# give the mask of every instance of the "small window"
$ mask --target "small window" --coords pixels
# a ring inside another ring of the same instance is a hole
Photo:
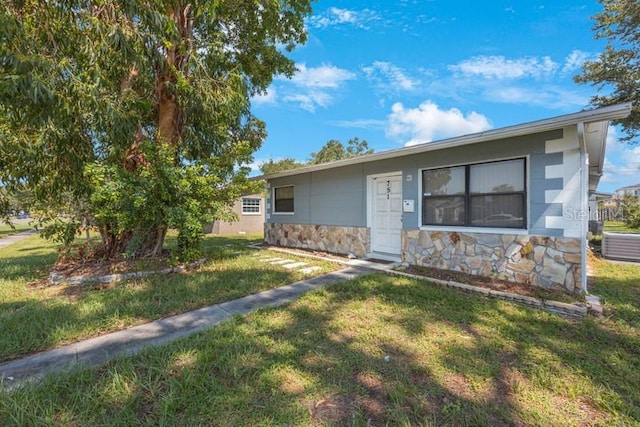
[[[253,215],[260,214],[260,198],[242,198],[242,215]]]
[[[294,186],[287,186],[285,187],[280,187],[274,188],[274,213],[294,213]]]
[[[423,225],[441,225],[487,227],[526,228],[526,216],[525,159],[512,160],[428,170],[423,171]]]

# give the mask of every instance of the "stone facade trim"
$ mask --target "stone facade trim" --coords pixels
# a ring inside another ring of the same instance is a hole
[[[581,279],[581,242],[580,238],[538,236],[509,234],[494,234],[415,230],[407,230],[402,233],[402,249],[403,261],[409,264],[463,272],[488,277],[495,277],[517,283],[521,283],[548,288],[559,288],[573,293],[583,291]]]
[[[351,254],[361,258],[366,256],[370,246],[370,233],[367,227],[349,227],[318,225],[267,223],[264,226],[264,239],[267,244],[286,247],[316,250],[347,255]]]

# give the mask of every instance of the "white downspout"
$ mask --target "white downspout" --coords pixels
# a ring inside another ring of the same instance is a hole
[[[587,237],[589,216],[588,215],[589,167],[589,162],[585,139],[585,126],[584,122],[577,122],[577,133],[580,156],[580,204],[579,209],[581,252],[581,283],[584,293],[588,295],[587,280]],[[584,214],[588,216],[584,220]]]

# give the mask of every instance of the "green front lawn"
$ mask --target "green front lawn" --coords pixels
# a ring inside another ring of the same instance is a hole
[[[22,221],[12,223],[13,226],[4,223],[0,223],[0,238],[9,236],[33,228],[28,222]]]
[[[604,223],[603,230],[605,232],[633,233],[640,233],[640,229],[631,227],[624,222],[612,221],[608,221]]]
[[[48,378],[45,382],[10,393],[0,392],[0,424],[130,425],[506,425],[639,425],[640,417],[640,267],[616,265],[597,261],[597,278],[590,288],[605,299],[605,319],[570,320],[551,314],[451,290],[422,281],[376,274],[312,293],[283,308],[263,310],[160,348],[151,349],[140,355],[111,362],[99,368]],[[210,277],[221,273],[211,270]]]
[[[257,251],[246,246],[258,236],[234,237],[207,237],[204,242],[207,261],[202,267],[184,274],[155,275],[110,285],[35,285],[30,283],[45,276],[56,259],[56,246],[35,235],[3,248],[0,257],[0,361],[113,331],[236,298],[293,282],[308,277],[302,273],[259,262],[255,255]],[[325,273],[339,268],[337,264],[304,259],[307,264],[323,267],[313,275]],[[167,245],[174,245],[176,239],[172,236]],[[285,255],[288,259],[302,260],[296,257]],[[138,270],[145,270],[143,260]],[[272,252],[273,256],[286,257]]]

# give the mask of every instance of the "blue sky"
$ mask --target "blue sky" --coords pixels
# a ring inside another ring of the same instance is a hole
[[[365,1],[322,0],[314,5],[314,13],[307,21],[309,36],[306,44],[297,48],[290,56],[297,64],[298,72],[292,79],[276,78],[266,95],[253,98],[253,113],[266,121],[269,136],[255,156],[256,165],[269,159],[277,160],[285,157],[306,160],[329,140],[336,139],[345,143],[354,136],[367,140],[371,148],[380,151],[571,113],[586,108],[595,87],[574,84],[572,78],[586,59],[593,59],[603,50],[604,42],[593,40],[591,17],[602,9],[596,1],[562,0],[516,1],[373,0]],[[618,129],[611,128],[603,177],[597,190],[610,192],[620,187],[640,182],[640,148],[617,142]]]

